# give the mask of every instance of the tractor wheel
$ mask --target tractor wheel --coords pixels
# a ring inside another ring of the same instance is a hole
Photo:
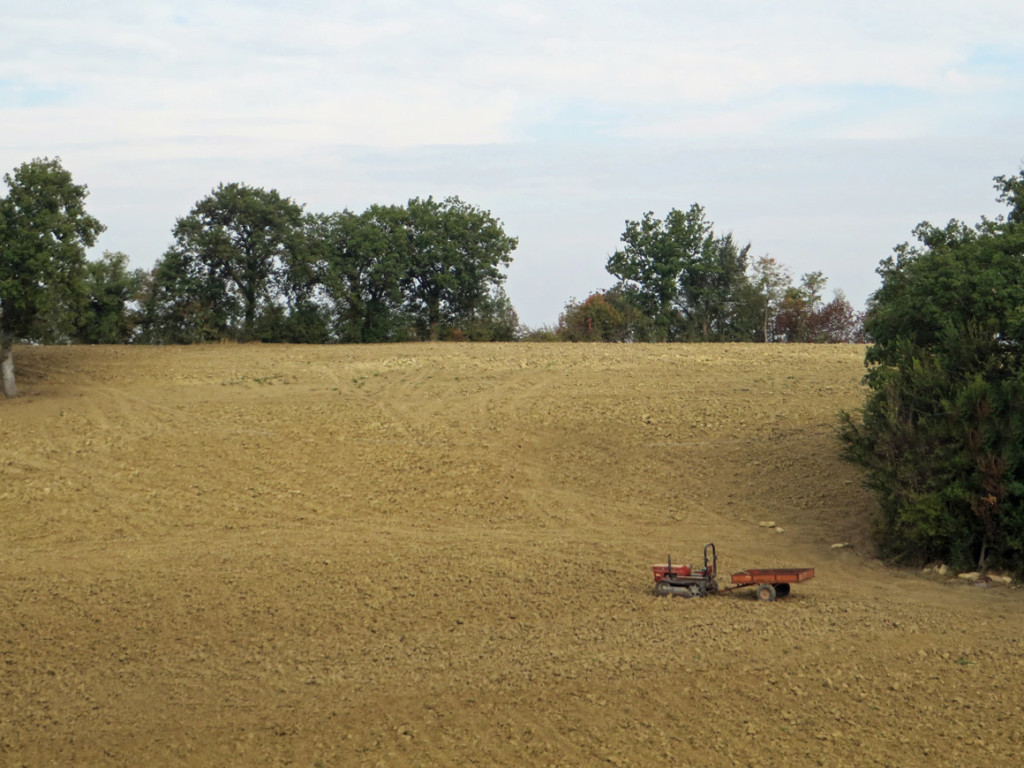
[[[699,585],[695,584],[690,586],[690,592],[692,597],[703,597],[706,595],[706,591],[704,585]]]
[[[656,595],[661,596],[668,596],[672,594],[672,585],[665,581],[661,581],[656,584],[655,589]]]
[[[791,585],[787,583],[774,584],[777,597],[785,597],[789,595],[791,590]]]
[[[758,586],[756,592],[756,596],[759,601],[766,602],[776,601],[776,591],[774,586],[770,584],[763,584]]]

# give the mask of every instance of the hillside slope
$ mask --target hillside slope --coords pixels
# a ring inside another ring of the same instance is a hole
[[[981,588],[885,569],[873,557],[867,534],[873,500],[838,454],[835,413],[860,404],[863,348],[789,345],[447,345],[352,347],[225,345],[183,348],[18,348],[15,356],[23,398],[0,403],[0,594],[6,618],[0,630],[0,765],[593,765],[597,764],[1018,766],[1024,746],[1018,699],[1024,682],[1024,595],[1015,588]],[[707,541],[717,542],[723,574],[749,567],[814,566],[818,577],[775,604],[757,604],[748,591],[699,600],[654,598],[650,563],[696,559]]]

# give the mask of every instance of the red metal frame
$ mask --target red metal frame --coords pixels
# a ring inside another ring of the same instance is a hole
[[[736,584],[746,585],[763,584],[796,583],[806,581],[814,577],[814,568],[777,568],[775,569],[750,569],[732,574],[731,581]]]

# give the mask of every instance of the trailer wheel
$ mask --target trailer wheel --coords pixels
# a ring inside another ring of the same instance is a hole
[[[789,595],[791,590],[791,585],[788,583],[780,583],[774,585],[777,597],[785,597]]]
[[[756,597],[759,601],[768,602],[776,600],[776,588],[771,584],[760,584],[756,591]]]
[[[661,581],[656,584],[655,589],[655,593],[659,596],[668,596],[672,594],[672,585],[665,581]]]

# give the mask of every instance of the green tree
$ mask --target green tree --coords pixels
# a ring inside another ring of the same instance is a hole
[[[86,299],[76,323],[74,341],[91,344],[116,344],[131,342],[136,326],[136,316],[130,307],[141,298],[147,278],[143,270],[128,270],[128,256],[119,252],[114,253],[106,252],[100,260],[86,262],[84,276],[84,291]]]
[[[635,295],[638,306],[654,323],[656,340],[667,341],[675,340],[681,332],[677,303],[695,265],[700,261],[707,241],[713,237],[711,222],[707,220],[703,207],[694,203],[686,213],[673,208],[664,219],[656,218],[653,212],[646,212],[640,221],[627,220],[621,237],[624,247],[614,252],[607,261],[605,269]]]
[[[147,332],[143,336],[152,343],[198,343],[231,337],[231,321],[237,314],[237,300],[230,294],[226,277],[216,267],[175,248],[171,248],[157,262],[153,270],[148,295],[145,300]]]
[[[609,256],[605,269],[618,279],[624,295],[629,295],[638,309],[648,317],[653,328],[652,339],[660,341],[691,340],[733,340],[749,337],[748,322],[740,320],[748,315],[744,302],[750,244],[740,248],[731,234],[716,236],[703,208],[694,203],[686,212],[673,208],[663,220],[648,211],[640,221],[627,220],[621,240],[625,246]]]
[[[1009,215],[970,227],[956,220],[941,228],[923,222],[915,230],[919,245],[902,244],[878,268],[883,283],[872,299],[864,326],[874,341],[867,354],[869,393],[859,419],[845,414],[842,431],[847,457],[866,468],[868,484],[877,491],[880,508],[878,531],[880,544],[890,556],[907,559],[945,559],[956,565],[1002,563],[1024,571],[1024,224],[1021,208],[1024,177],[997,178],[1000,199],[1012,205]]]
[[[311,255],[309,279],[321,287],[331,308],[335,339],[345,342],[376,342],[405,340],[412,321],[403,309],[402,283],[410,269],[410,235],[406,226],[406,210],[400,206],[373,205],[361,214],[345,211],[328,215],[319,214],[310,217],[307,226]]]
[[[176,240],[155,269],[154,282],[168,338],[175,341],[201,341],[213,338],[234,337],[244,341],[256,338],[257,321],[261,314],[272,310],[274,303],[281,300],[285,274],[303,258],[302,207],[275,191],[234,183],[220,185],[195,205],[190,213],[176,222],[173,233]]]
[[[511,255],[519,241],[504,232],[502,223],[488,212],[452,196],[440,202],[429,197],[425,199],[415,198],[409,201],[406,210],[406,228],[409,239],[409,268],[401,283],[407,309],[416,320],[422,338],[440,338],[442,325],[454,328],[466,321],[472,321],[475,313],[505,280],[502,269],[511,263]]]
[[[617,340],[639,342],[652,342],[658,340],[659,332],[653,319],[640,309],[643,303],[642,297],[635,286],[620,282],[602,293],[603,298],[619,313],[625,326],[622,332],[622,338]]]
[[[680,302],[687,321],[689,338],[702,341],[736,340],[742,337],[745,329],[738,326],[739,300],[742,289],[747,280],[746,274],[750,247],[749,243],[741,249],[735,242],[731,233],[721,237],[710,236],[705,239],[699,257],[692,260],[680,276]]]
[[[3,177],[9,191],[0,201],[0,377],[4,394],[9,397],[17,395],[13,361],[13,342],[18,339],[32,339],[39,319],[65,302],[73,304],[82,291],[82,278],[85,267],[85,249],[92,246],[105,227],[85,211],[86,186],[74,184],[72,176],[62,165],[60,159],[38,158],[25,163]]]
[[[518,315],[503,288],[499,286],[495,288],[478,302],[477,307],[459,321],[458,325],[452,328],[449,338],[457,340],[506,342],[516,340],[520,325]]]

